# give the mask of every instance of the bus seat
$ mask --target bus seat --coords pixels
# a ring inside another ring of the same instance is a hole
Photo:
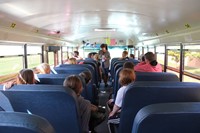
[[[124,100],[122,104],[122,110],[120,115],[120,119],[119,132],[122,133],[130,133],[131,131],[133,122],[136,114],[139,110],[145,106],[152,104],[160,103],[177,102],[200,102],[200,84],[198,83],[184,82],[137,82],[127,85],[128,89],[125,95]]]
[[[111,75],[113,79],[115,74],[115,73],[118,69],[120,67],[117,67],[115,68],[116,65],[124,66],[122,65],[126,62],[131,62],[135,65],[136,65],[140,62],[139,61],[134,59],[130,59],[128,60],[116,60],[111,67]]]
[[[88,64],[80,64],[82,65],[78,64],[63,64],[61,65],[57,66],[59,67],[54,68],[57,73],[60,74],[68,74],[66,73],[73,74],[78,74],[84,71],[90,71],[92,75],[93,79],[92,77],[92,82],[94,82],[98,87],[98,78],[96,74],[95,73],[94,67],[92,65]]]
[[[48,84],[51,85],[63,85],[63,83],[66,77],[70,76],[72,74],[54,74],[56,75],[48,74],[38,74],[37,77],[38,75],[38,79],[41,81],[37,84],[42,85],[42,84],[46,85]],[[95,83],[91,82],[87,85],[86,84],[83,78],[80,77],[80,78],[82,82],[83,88],[84,88],[81,94],[84,98],[92,102],[93,104],[95,101],[95,96],[96,98],[94,91],[95,91],[93,85]],[[76,73],[75,75],[77,75]],[[97,93],[96,95],[98,95]]]
[[[166,72],[136,72],[136,81],[175,81],[179,82],[180,81],[177,75],[172,73]]]
[[[80,133],[80,125],[79,116],[77,108],[77,102],[74,96],[64,90],[64,87],[60,85],[15,85],[10,89],[4,92],[2,87],[0,87],[1,92],[9,99],[14,111],[19,112],[28,112],[32,114],[38,115],[47,119],[52,125],[56,131],[58,133],[68,132],[69,133]]]
[[[191,102],[187,103],[168,103],[154,104],[143,107],[137,114],[134,121],[132,131],[132,133],[200,133],[200,127],[199,129],[200,121],[200,103],[196,102]]]
[[[163,81],[167,82],[171,81],[169,82],[180,82],[179,78],[175,74],[167,72],[136,72],[136,82],[147,81],[153,81],[151,82],[156,81],[163,82]],[[114,80],[114,88],[113,86],[114,90],[113,89],[114,98],[115,98],[117,94],[117,92],[121,86],[118,81],[119,79],[119,74],[122,69],[122,67],[120,67],[116,72]]]
[[[3,133],[55,133],[54,129],[49,122],[45,119],[39,116],[35,115],[31,115],[26,113],[16,112],[0,112],[0,132]]]

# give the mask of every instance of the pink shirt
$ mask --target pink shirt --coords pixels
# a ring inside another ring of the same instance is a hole
[[[152,66],[151,64],[143,62],[141,62],[135,66],[134,69],[135,71],[142,72],[162,72],[162,68],[160,64],[155,65],[157,66]]]

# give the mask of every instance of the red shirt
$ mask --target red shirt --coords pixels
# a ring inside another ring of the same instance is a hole
[[[160,64],[155,65],[157,66],[152,66],[151,64],[143,62],[141,62],[135,66],[134,69],[135,71],[142,72],[162,72],[162,68]]]

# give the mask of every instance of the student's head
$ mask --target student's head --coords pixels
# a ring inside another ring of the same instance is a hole
[[[100,46],[103,52],[106,52],[107,50],[107,44],[101,44],[101,46]]]
[[[94,54],[92,52],[88,54],[88,58],[93,58]]]
[[[99,61],[99,54],[95,54],[94,56],[94,60]]]
[[[77,62],[76,58],[69,58],[68,60],[68,64],[77,64]]]
[[[134,54],[130,54],[130,58],[135,59],[135,55]]]
[[[121,85],[122,86],[128,85],[129,84],[134,81],[135,81],[136,75],[135,77],[135,73],[133,69],[125,68],[121,70],[119,74],[119,82]]]
[[[50,65],[46,63],[43,63],[38,66],[36,67],[38,68],[36,68],[40,75],[41,74],[50,74],[51,68],[50,70]]]
[[[83,88],[82,87],[82,83],[79,77],[75,75],[72,75],[68,77],[64,80],[63,85],[65,87],[67,87],[71,89],[79,96],[81,93]]]
[[[145,62],[151,64],[152,66],[156,66],[157,64],[157,62],[155,56],[152,52],[148,52],[144,55],[145,61]]]
[[[134,64],[131,62],[125,62],[123,66],[123,68],[135,69],[134,68]]]
[[[32,70],[30,69],[23,69],[18,73],[17,78],[17,84],[34,84],[35,82],[34,74]]]
[[[78,51],[74,51],[74,56],[77,57],[79,56],[79,52]]]
[[[123,51],[122,54],[122,58],[126,58],[128,55],[128,51]]]
[[[85,83],[87,84],[91,81],[92,77],[92,76],[91,72],[87,71],[83,71],[85,72],[81,72],[79,75],[85,79]]]

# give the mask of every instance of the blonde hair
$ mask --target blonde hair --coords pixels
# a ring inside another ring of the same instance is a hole
[[[50,65],[46,63],[44,63],[40,64],[37,68],[37,70],[38,70],[40,74],[50,74],[51,68],[50,70]]]
[[[72,75],[68,77],[67,76],[63,83],[64,88],[65,87],[68,87],[74,91],[77,95],[81,95],[80,94],[82,90],[82,83],[79,77],[75,75]]]
[[[99,54],[96,54],[93,56],[94,60],[99,61]]]
[[[76,58],[69,58],[68,60],[68,64],[77,64],[77,62]]]

